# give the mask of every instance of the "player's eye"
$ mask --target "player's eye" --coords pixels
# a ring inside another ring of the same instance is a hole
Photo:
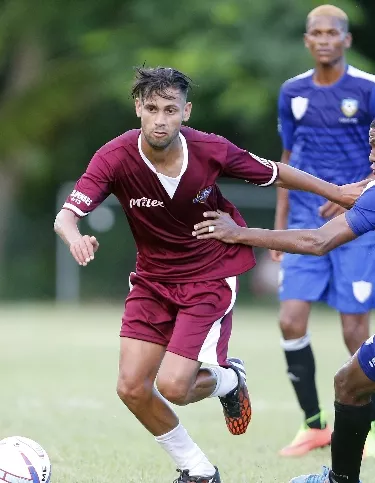
[[[174,108],[167,108],[166,110],[167,114],[174,114],[176,111],[176,109]]]
[[[151,105],[148,105],[147,108],[148,111],[151,112],[156,112],[156,107]]]

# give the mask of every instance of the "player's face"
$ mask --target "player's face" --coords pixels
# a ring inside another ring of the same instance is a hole
[[[374,175],[375,173],[375,130],[374,128],[369,130],[369,143],[371,147],[371,151],[370,154],[369,159],[371,163],[371,167]]]
[[[190,116],[192,106],[190,102],[186,102],[185,95],[177,89],[172,88],[165,90],[165,94],[168,99],[155,94],[145,99],[136,99],[136,111],[137,115],[141,120],[141,126],[144,137],[150,146],[154,149],[162,150],[168,147],[178,136],[183,121],[188,121]]]
[[[333,65],[342,59],[345,53],[345,50],[351,46],[351,34],[347,33],[343,28],[340,20],[333,17],[319,16],[311,19],[308,26],[307,32],[304,37],[305,45],[310,51],[316,63],[323,65]]]

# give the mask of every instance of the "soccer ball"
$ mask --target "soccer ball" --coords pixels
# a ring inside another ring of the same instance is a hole
[[[51,466],[49,458],[44,449],[36,442],[24,437],[15,436],[6,438],[0,441],[0,482],[17,483],[49,483],[51,475]]]

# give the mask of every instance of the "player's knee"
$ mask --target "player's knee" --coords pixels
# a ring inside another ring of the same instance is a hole
[[[162,376],[157,378],[156,384],[158,389],[162,396],[170,402],[177,405],[182,406],[187,404],[187,399],[188,393],[190,388],[187,387],[185,381],[180,380],[177,378],[166,378]]]
[[[335,398],[336,401],[342,404],[351,405],[355,405],[357,400],[356,387],[352,383],[349,370],[348,369],[348,365],[345,365],[337,372],[334,378]]]
[[[301,323],[301,319],[292,314],[285,313],[281,314],[279,322],[280,328],[284,339],[289,340],[298,339],[304,337],[306,334],[306,323]]]
[[[128,379],[125,377],[123,378],[119,378],[117,385],[117,393],[119,397],[124,403],[127,407],[136,407],[145,403],[150,397],[152,390],[146,382]]]

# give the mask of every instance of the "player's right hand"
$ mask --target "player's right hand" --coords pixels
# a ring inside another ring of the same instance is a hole
[[[94,255],[99,247],[99,243],[95,237],[91,236],[85,235],[70,244],[70,251],[73,257],[77,262],[80,266],[86,266],[90,261],[94,260]]]
[[[269,250],[272,261],[277,262],[281,262],[283,257],[283,252],[276,250]]]

